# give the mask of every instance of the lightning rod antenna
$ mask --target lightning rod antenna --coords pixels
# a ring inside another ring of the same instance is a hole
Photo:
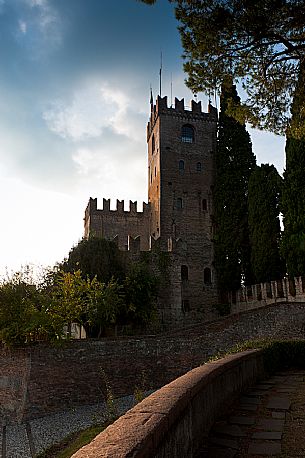
[[[160,98],[162,95],[162,52],[161,50],[160,63],[160,69],[159,73],[160,83]]]
[[[171,109],[173,105],[173,85],[172,76],[172,72],[171,74],[171,84],[170,88],[171,104]]]

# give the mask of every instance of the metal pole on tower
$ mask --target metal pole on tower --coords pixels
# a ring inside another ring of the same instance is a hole
[[[171,109],[173,105],[173,85],[172,76],[172,72],[171,74],[171,85],[170,89],[171,99]]]
[[[159,74],[160,80],[160,98],[162,95],[162,52],[161,50],[160,69]]]

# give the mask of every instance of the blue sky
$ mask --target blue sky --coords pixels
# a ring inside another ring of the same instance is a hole
[[[7,266],[10,271],[26,264],[51,265],[63,259],[82,236],[84,210],[90,197],[98,197],[101,206],[103,197],[117,199],[147,201],[146,125],[149,112],[149,88],[151,84],[156,97],[159,85],[160,51],[163,56],[163,95],[170,95],[170,82],[172,77],[174,97],[185,98],[188,106],[192,93],[185,87],[181,56],[182,51],[172,7],[167,1],[163,0],[150,7],[134,0],[0,0],[0,202],[2,219],[0,243],[0,274]],[[284,163],[284,139],[269,134],[250,131],[258,162],[274,163],[281,173]],[[198,97],[206,107],[206,98],[200,94]]]

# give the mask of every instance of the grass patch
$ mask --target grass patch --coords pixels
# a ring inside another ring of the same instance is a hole
[[[65,438],[64,440],[59,443],[52,446],[41,454],[40,454],[38,458],[69,458],[77,451],[82,447],[86,445],[92,441],[95,437],[107,427],[110,423],[108,422],[101,425],[95,425],[77,433],[73,433]]]
[[[247,350],[254,349],[263,349],[264,367],[267,373],[270,374],[280,370],[284,370],[290,368],[305,368],[305,340],[297,339],[299,340],[289,340],[267,339],[258,339],[244,342],[233,347],[227,351],[218,353],[210,358],[209,361],[214,361],[224,357],[229,354],[233,354]]]

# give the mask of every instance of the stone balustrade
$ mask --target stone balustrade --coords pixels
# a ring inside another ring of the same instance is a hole
[[[296,277],[292,279],[284,278],[279,280],[248,286],[244,286],[237,291],[229,293],[228,299],[231,304],[231,314],[239,313],[244,311],[282,302],[297,303],[305,302],[305,277]]]
[[[216,418],[231,404],[239,393],[264,375],[263,358],[262,351],[252,350],[229,356],[214,362],[208,363],[194,369],[158,390],[126,413],[95,438],[92,442],[75,453],[71,458],[125,458],[129,457],[138,458],[158,458],[170,456],[178,458],[193,457],[198,449],[202,446],[207,435]]]

